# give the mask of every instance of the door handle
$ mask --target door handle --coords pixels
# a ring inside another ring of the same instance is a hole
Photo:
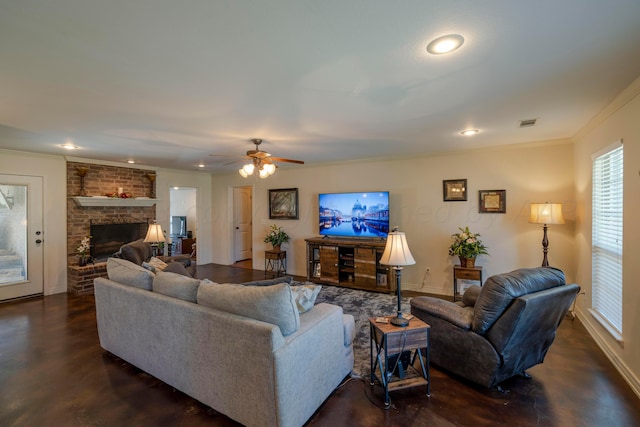
[[[239,227],[234,228],[237,230],[239,230]]]
[[[40,239],[38,239],[34,242],[37,244],[43,243],[42,242],[42,240]]]

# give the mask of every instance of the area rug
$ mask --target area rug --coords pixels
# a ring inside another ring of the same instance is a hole
[[[396,314],[397,308],[397,300],[395,294],[389,294],[364,291],[329,285],[323,285],[315,303],[323,302],[341,306],[344,313],[353,315],[355,321],[356,337],[354,343],[354,355],[355,361],[352,376],[357,377],[366,377],[370,371],[370,343],[369,318],[373,317]],[[402,311],[407,314],[410,310],[409,297],[402,297]]]

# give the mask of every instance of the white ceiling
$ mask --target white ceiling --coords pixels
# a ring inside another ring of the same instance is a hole
[[[253,148],[249,138],[264,138],[262,148],[275,156],[306,160],[307,164],[339,160],[421,155],[429,153],[571,137],[640,74],[640,0],[453,1],[411,0],[396,2],[385,0],[271,0],[267,1],[159,0],[112,1],[94,0],[3,0],[0,4],[0,148],[58,154],[112,161],[134,160],[143,165],[193,170],[202,161],[210,172],[238,169],[238,164],[225,166],[231,159],[208,154],[239,155]],[[434,37],[457,32],[466,38],[462,48],[449,55],[431,56],[424,48]],[[81,149],[68,153],[58,145],[70,140]],[[472,138],[459,135],[464,128],[477,128],[482,132]],[[535,127],[519,129],[519,120],[537,118]],[[306,166],[283,164],[291,169]]]

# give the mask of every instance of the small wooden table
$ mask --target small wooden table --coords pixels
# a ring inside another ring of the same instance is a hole
[[[430,397],[429,346],[429,325],[415,317],[410,320],[408,327],[398,327],[388,323],[378,323],[375,318],[370,318],[370,379],[372,387],[377,380],[383,387],[385,395],[384,403],[387,409],[390,405],[389,391],[425,385],[427,397]],[[419,367],[415,366],[416,358],[419,363]],[[383,316],[388,319],[395,316]]]
[[[265,253],[265,278],[267,278],[268,271],[272,273],[274,278],[279,277],[280,273],[286,276],[286,251],[276,250],[266,250]]]
[[[454,293],[453,298],[454,303],[458,298],[458,279],[465,280],[469,280],[478,281],[481,287],[482,285],[482,279],[483,267],[462,267],[456,264],[453,268],[453,274],[454,278],[453,285],[453,289]]]

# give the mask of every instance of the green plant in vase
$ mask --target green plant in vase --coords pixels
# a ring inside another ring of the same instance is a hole
[[[475,263],[475,258],[479,255],[488,255],[487,247],[481,242],[479,233],[473,233],[470,231],[468,225],[464,229],[459,226],[460,233],[451,234],[453,241],[449,248],[449,256],[459,256],[462,267],[473,267]]]
[[[275,250],[279,250],[281,245],[289,241],[290,237],[283,229],[275,224],[273,224],[269,229],[264,239],[264,243],[270,243]]]

